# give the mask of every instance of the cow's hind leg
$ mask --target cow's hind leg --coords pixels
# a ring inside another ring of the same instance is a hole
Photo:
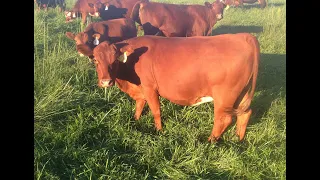
[[[247,125],[252,112],[252,111],[249,106],[247,109],[243,109],[238,115],[237,113],[236,131],[237,136],[239,136],[239,139],[240,141],[243,140],[246,130]],[[250,103],[252,102],[248,102],[248,93],[246,93],[244,97],[242,99],[238,107],[239,108],[243,107],[245,103]]]
[[[236,129],[236,133],[239,137],[240,142],[242,140],[243,140],[246,130],[249,119],[251,115],[252,111],[250,108],[249,110],[248,110],[242,114],[241,115],[237,115]]]
[[[219,106],[215,105],[214,110],[214,124],[211,135],[209,136],[208,141],[212,142],[213,141],[217,141],[221,136],[228,126],[231,124],[232,120],[232,116],[230,113],[226,112],[224,107]]]
[[[211,134],[208,139],[210,142],[218,140],[227,128],[232,122],[232,117],[235,103],[239,96],[240,92],[232,90],[230,88],[222,86],[218,86],[214,91],[212,96],[214,100],[214,123],[213,128]]]

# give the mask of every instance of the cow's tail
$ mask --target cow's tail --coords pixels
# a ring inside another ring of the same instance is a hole
[[[149,3],[149,0],[141,0],[137,2],[135,3],[137,4],[135,4],[131,13],[130,18],[134,20],[136,22],[141,26],[142,25],[141,22],[139,15],[139,12],[140,8],[144,6],[148,3]]]
[[[248,111],[250,107],[255,91],[259,65],[260,59],[260,47],[258,40],[254,37],[249,37],[251,38],[247,38],[247,40],[252,46],[254,50],[253,53],[253,64],[252,73],[250,79],[249,79],[247,84],[237,101],[239,101],[239,106],[234,109],[233,110],[232,114],[240,115]]]
[[[140,25],[141,25],[140,16],[139,18],[139,13],[140,5],[141,1],[138,1],[134,6],[130,16],[131,20],[132,19]]]

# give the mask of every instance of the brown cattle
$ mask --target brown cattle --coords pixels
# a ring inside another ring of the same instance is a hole
[[[135,37],[137,36],[137,30],[135,24],[135,23],[132,19],[128,18],[123,18],[119,19],[115,19],[106,21],[96,22],[89,24],[84,31],[85,32],[81,32],[76,35],[70,32],[66,32],[66,36],[76,42],[76,46],[79,53],[81,56],[81,49],[79,52],[78,48],[79,44],[83,48],[84,45],[88,50],[88,48],[91,50],[95,47],[100,43],[106,41],[109,43],[121,42],[120,41]]]
[[[84,24],[87,22],[87,16],[90,15],[89,17],[92,19],[92,16],[98,17],[99,16],[96,12],[94,8],[94,4],[100,0],[77,0],[73,8],[69,11],[65,11],[66,22],[69,22],[76,18],[80,16],[82,20],[81,22]]]
[[[205,6],[201,5],[192,5],[170,4],[151,2],[148,0],[142,0],[139,2],[137,2],[132,11],[131,18],[138,23],[142,25],[145,35],[160,35],[168,37],[176,37],[197,36],[201,36],[210,35],[212,31],[213,27],[217,22],[223,18],[223,11],[226,6],[223,0],[217,0],[211,4],[209,2],[205,2]]]
[[[95,4],[95,8],[98,12],[101,19],[106,20],[120,18],[130,18],[130,16],[132,12],[133,6],[140,0],[101,0],[96,3]]]
[[[265,8],[267,4],[266,1],[267,0],[225,0],[226,4],[228,5],[232,5],[237,6],[235,7],[245,4],[243,3],[252,4],[257,2],[259,3],[261,8]]]
[[[39,10],[42,9],[47,10],[48,7],[54,8],[58,6],[59,6],[60,12],[65,10],[66,5],[65,0],[34,0],[34,2],[37,6],[38,11]]]
[[[208,141],[217,140],[231,123],[233,115],[237,116],[236,133],[241,141],[244,138],[246,127],[252,111],[250,105],[254,94],[257,78],[260,55],[260,50],[258,41],[253,35],[246,33],[239,33],[237,34],[226,34],[213,36],[181,37],[174,37],[144,36],[133,38],[113,44],[109,44],[104,42],[97,46],[93,51],[83,48],[84,55],[89,56],[94,60],[99,80],[97,84],[101,87],[108,87],[116,84],[120,89],[131,97],[136,100],[136,106],[135,119],[139,119],[142,109],[147,101],[155,121],[155,126],[158,131],[162,129],[160,114],[159,96],[167,99],[176,104],[188,106],[194,106],[202,103],[214,101],[214,125]],[[122,54],[124,57],[121,63],[118,59]]]

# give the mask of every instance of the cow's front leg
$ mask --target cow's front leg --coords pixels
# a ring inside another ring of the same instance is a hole
[[[86,12],[82,12],[81,15],[81,22],[82,24],[80,25],[85,26],[87,22],[87,13]]]
[[[150,108],[154,118],[156,130],[158,131],[162,129],[160,113],[160,109],[159,96],[157,92],[153,89],[145,88],[143,88],[144,94],[147,102]]]
[[[135,114],[134,116],[135,120],[138,120],[140,117],[146,102],[144,99],[138,99],[137,101],[136,99],[135,110]]]

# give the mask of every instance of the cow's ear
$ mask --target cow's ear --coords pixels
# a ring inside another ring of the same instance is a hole
[[[94,4],[90,3],[88,3],[88,5],[90,8],[94,8]]]
[[[92,37],[96,39],[100,39],[101,35],[97,33],[93,34]]]
[[[121,54],[117,59],[122,62],[125,63],[127,61],[127,57],[134,52],[133,48],[131,46],[127,45],[128,46],[125,46],[121,48],[120,47],[120,52]]]
[[[205,2],[205,6],[211,9],[212,8],[212,4],[208,3],[210,2]]]
[[[127,57],[128,56],[134,52],[134,50],[130,45],[126,45],[128,46],[125,46],[121,48],[120,49],[121,54],[122,53],[126,53]]]
[[[84,55],[89,57],[93,57],[93,52],[87,45],[83,44],[80,44],[76,46],[77,51]]]
[[[75,35],[74,34],[70,32],[66,32],[66,35],[69,39],[74,40],[75,39]]]

